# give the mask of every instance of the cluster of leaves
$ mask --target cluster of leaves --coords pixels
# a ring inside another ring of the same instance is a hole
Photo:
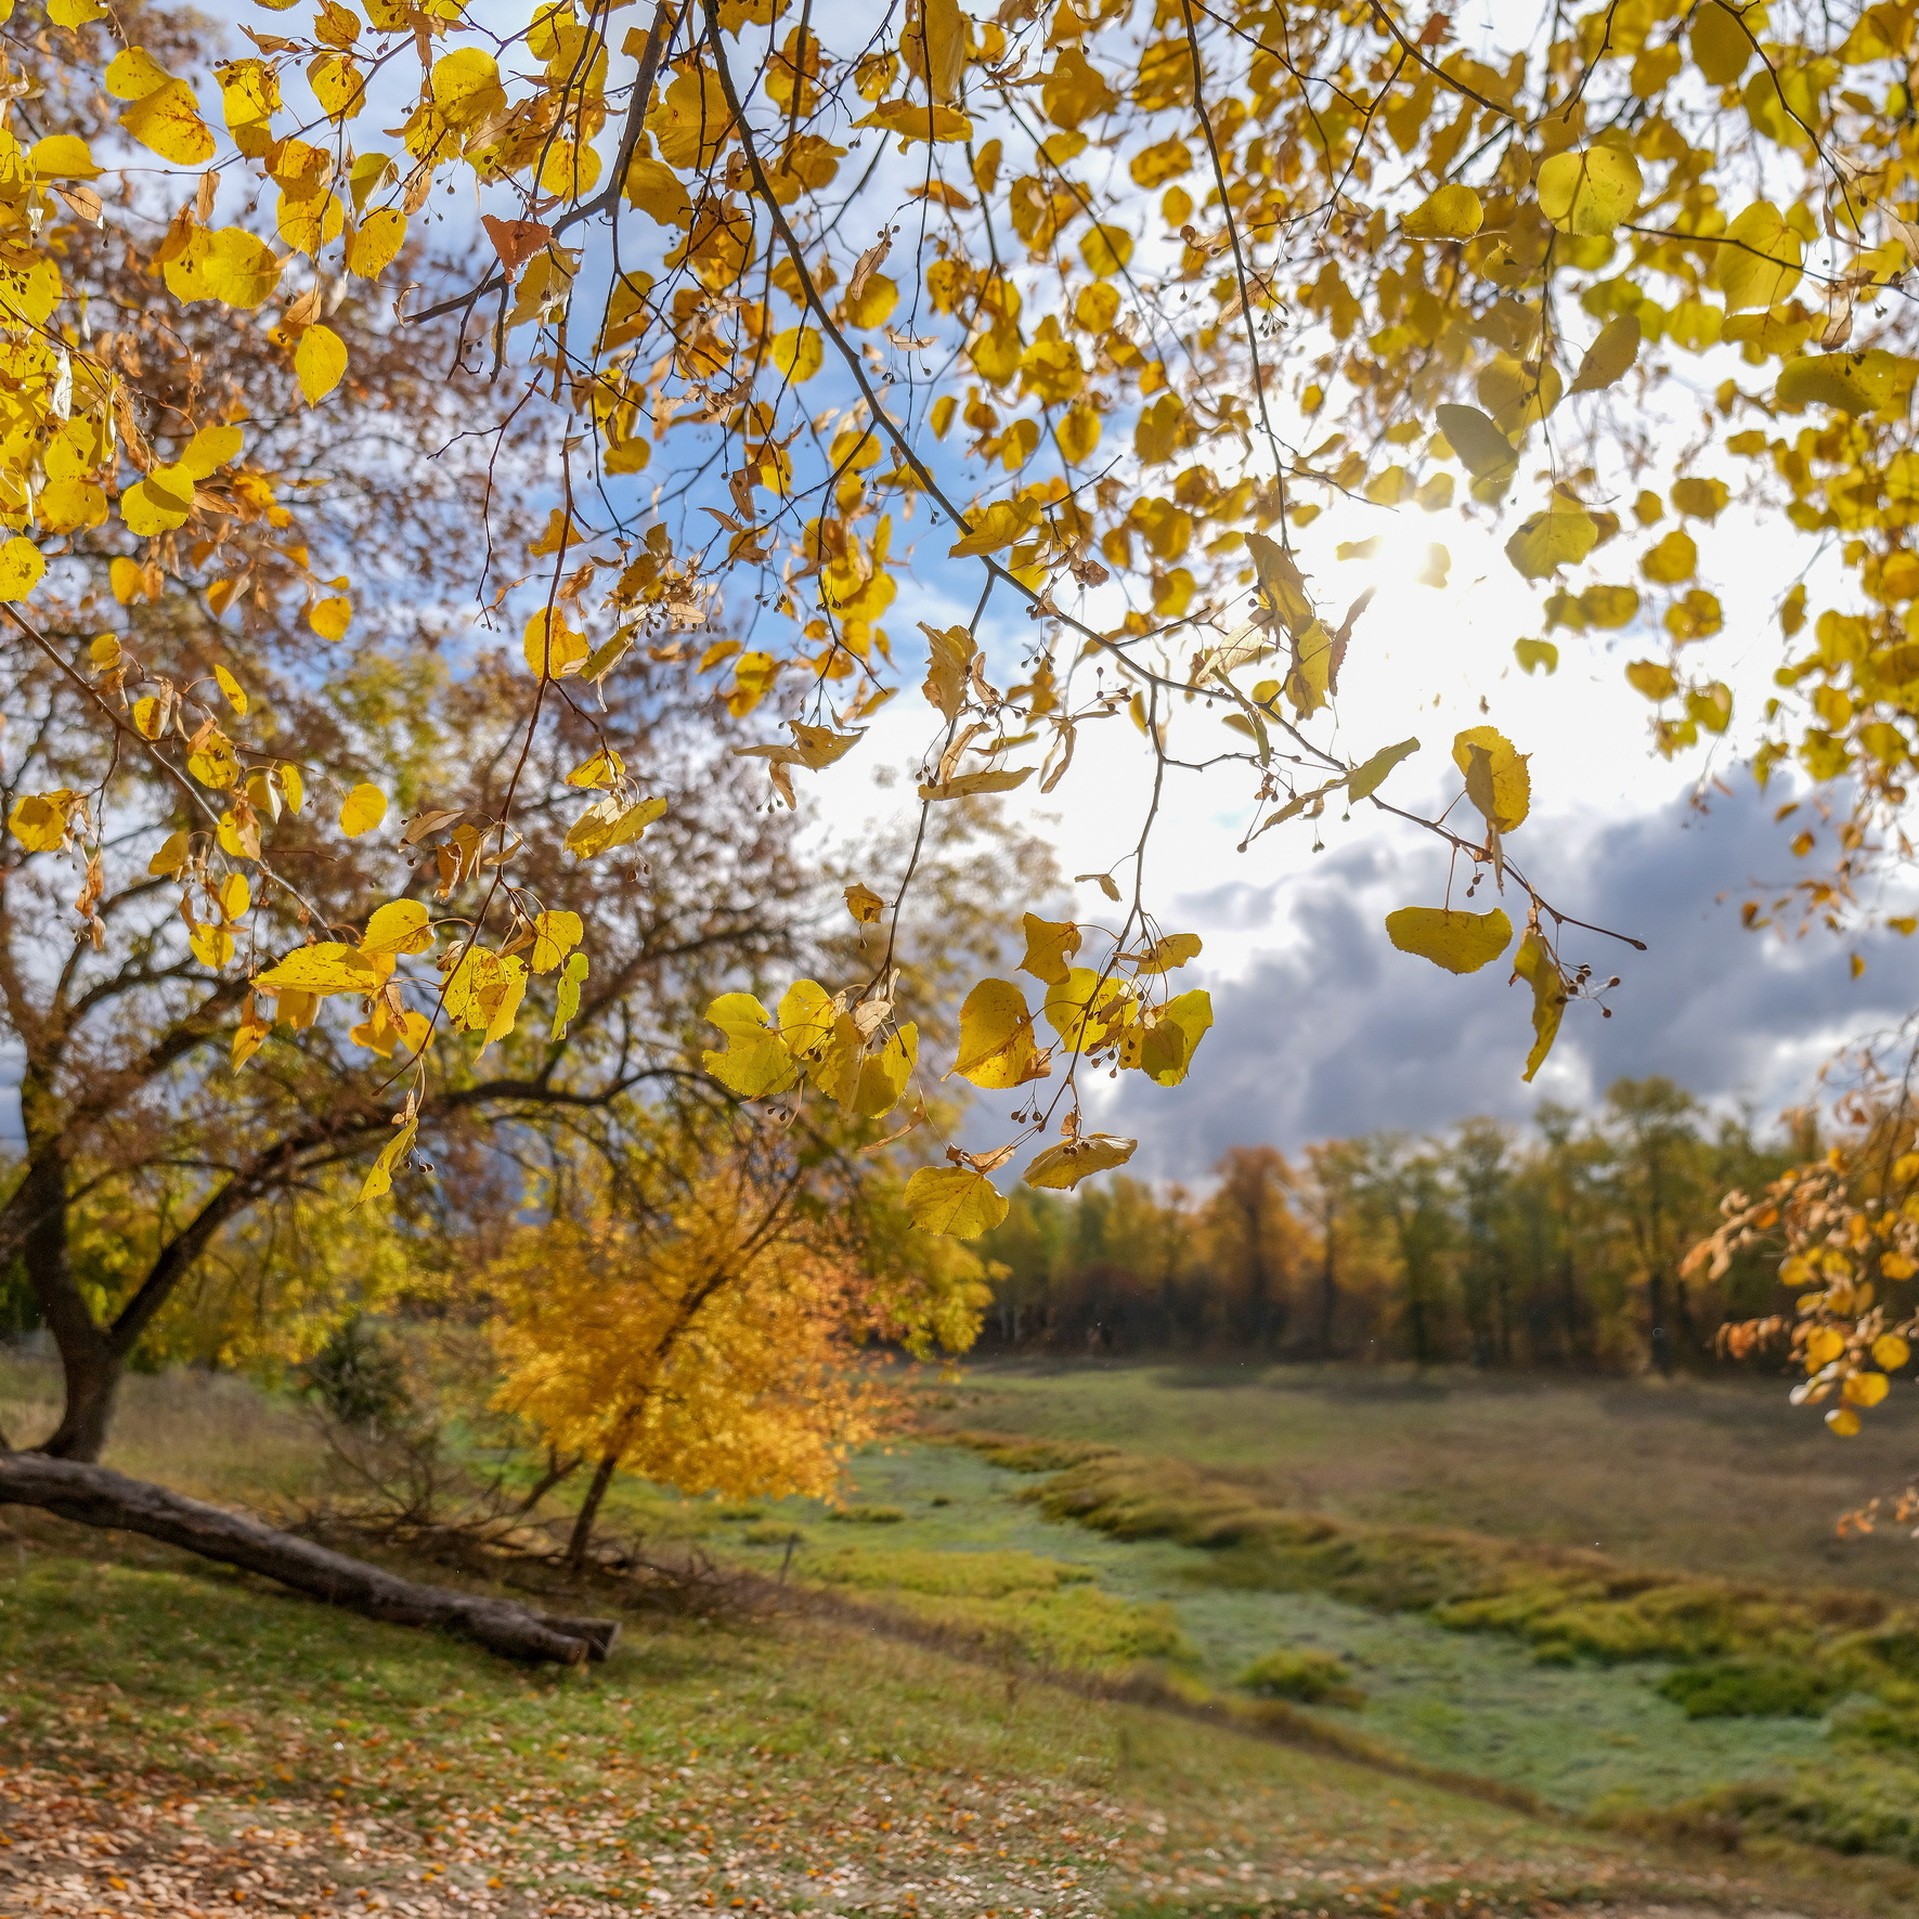
[[[675,805],[616,718],[635,673],[725,751],[725,725],[777,712],[788,737],[744,743],[783,803],[851,753],[903,681],[884,622],[913,566],[979,582],[970,620],[924,626],[931,735],[916,781],[920,815],[983,794],[1060,786],[1087,727],[1131,721],[1143,741],[1139,839],[1098,875],[1121,923],[1052,935],[1044,1046],[1019,987],[978,980],[956,1072],[1008,1091],[1061,1063],[1060,1133],[1028,1175],[1063,1184],[1131,1150],[1078,1130],[1082,1059],[1177,1081],[1208,1021],[1204,994],[1158,995],[1170,942],[1151,914],[1147,856],[1168,775],[1224,766],[1246,779],[1247,837],[1345,805],[1413,818],[1380,790],[1418,743],[1344,748],[1338,690],[1366,596],[1335,617],[1311,582],[1313,528],[1327,504],[1518,513],[1505,551],[1558,630],[1664,634],[1627,675],[1657,704],[1664,751],[1729,728],[1732,694],[1692,653],[1725,625],[1690,528],[1718,520],[1735,487],[1697,469],[1610,506],[1674,453],[1672,352],[1715,377],[1701,442],[1837,552],[1825,608],[1796,586],[1780,617],[1817,646],[1785,667],[1758,771],[1794,754],[1814,781],[1856,780],[1862,816],[1904,801],[1914,561],[1900,283],[1917,245],[1906,91],[1912,9],[1890,1],[1837,24],[1814,7],[1641,0],[1553,15],[1542,34],[1459,45],[1444,13],[1412,34],[1390,10],[1131,0],[1005,0],[991,19],[933,0],[869,21],[766,0],[541,0],[523,26],[395,0],[274,0],[246,55],[219,59],[89,0],[53,0],[38,31],[8,42],[8,432],[0,449],[0,607],[35,670],[82,691],[92,741],[68,779],[12,798],[11,837],[29,858],[76,852],[93,939],[119,759],[143,756],[184,809],[150,871],[175,886],[201,964],[248,971],[233,1061],[351,1001],[354,1037],[411,1082],[365,1196],[384,1194],[413,1151],[437,1051],[450,1077],[514,1033],[541,978],[556,1043],[581,1005],[594,939],[535,871],[528,820],[571,808],[562,846],[582,866],[632,852]],[[424,804],[380,841],[401,768],[345,783],[328,840],[367,842],[394,865],[393,897],[344,913],[286,871],[306,803],[305,758],[226,663],[186,679],[147,656],[134,611],[185,585],[242,632],[298,602],[314,637],[339,642],[377,596],[316,561],[284,499],[305,482],[295,448],[260,456],[262,408],[213,383],[169,393],[131,331],[95,332],[78,263],[112,240],[144,299],[268,353],[288,405],[348,405],[397,327],[436,327],[456,376],[483,369],[494,400],[466,431],[495,457],[472,586],[485,623],[519,633],[525,677],[490,689],[517,742],[483,810]],[[1490,725],[1454,740],[1470,827],[1425,820],[1469,882],[1524,897],[1524,921],[1444,900],[1391,915],[1394,944],[1460,973],[1507,954],[1534,996],[1531,1075],[1591,974],[1559,951],[1568,924],[1505,854],[1531,803],[1527,756]],[[861,884],[848,907],[888,938],[878,966],[840,986],[796,986],[775,1019],[746,997],[716,1002],[721,1082],[740,1098],[780,1098],[808,1083],[865,1121],[908,1096],[917,1021],[897,1018],[892,946],[915,862],[887,900]],[[1006,1148],[930,1171],[910,1202],[925,1226],[977,1233],[1004,1207],[989,1172],[1054,1115],[1023,1106]],[[488,260],[416,297],[424,237],[458,181],[477,191]],[[21,608],[71,609],[82,555],[105,564],[123,626],[73,646]],[[988,667],[993,602],[1026,624],[1015,678]],[[537,500],[529,528],[495,528],[495,493]],[[1636,551],[1638,585],[1592,572],[1614,542]],[[513,435],[537,415],[551,461],[524,467]],[[1084,934],[1104,940],[1099,965],[1065,966]],[[247,934],[273,898],[272,954]],[[437,922],[421,895],[471,895]],[[376,284],[396,318],[367,326]]]
[[[1722,1335],[1731,1351],[1742,1355],[1770,1343],[1786,1346],[1805,1374],[1793,1390],[1794,1403],[1826,1406],[1826,1426],[1843,1438],[1861,1431],[1861,1414],[1886,1400],[1893,1377],[1909,1365],[1919,1333],[1919,1302],[1910,1283],[1919,1276],[1919,1131],[1911,1107],[1911,1072],[1889,1080],[1867,1061],[1867,1076],[1845,1102],[1850,1129],[1821,1156],[1793,1165],[1754,1196],[1736,1190],[1726,1197],[1719,1227],[1688,1254],[1687,1271],[1718,1276],[1737,1255],[1756,1247],[1777,1260],[1778,1280],[1795,1293],[1792,1310],[1742,1322]]]

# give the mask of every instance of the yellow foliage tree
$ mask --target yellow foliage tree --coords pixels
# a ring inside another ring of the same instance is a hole
[[[485,1276],[495,1309],[487,1324],[503,1368],[495,1404],[531,1428],[554,1451],[592,1460],[595,1469],[568,1547],[575,1563],[585,1555],[604,1496],[618,1468],[691,1492],[734,1496],[832,1493],[845,1451],[877,1433],[895,1398],[857,1359],[863,1336],[877,1333],[969,1345],[984,1296],[974,1277],[935,1291],[933,1311],[902,1314],[899,1293],[875,1290],[845,1232],[826,1230],[795,1203],[798,1186],[730,1157],[664,1176],[674,1190],[639,1216],[601,1188],[582,1210],[518,1229]]]
[[[581,906],[706,857],[675,826],[736,753],[781,807],[913,713],[913,822],[1021,787],[1123,822],[1070,914],[1009,884],[1024,957],[966,985],[957,1044],[934,1055],[895,951],[919,856],[845,887],[859,958],[825,981],[742,961],[712,1003],[703,1062],[714,1098],[837,1111],[866,1136],[943,1118],[932,1091],[949,1075],[1005,1100],[1006,1138],[918,1171],[905,1202],[921,1226],[971,1237],[1004,1218],[1003,1166],[1048,1189],[1127,1163],[1134,1142],[1081,1130],[1080,1069],[1185,1080],[1213,1023],[1208,991],[1181,985],[1200,941],[1159,920],[1170,862],[1153,839],[1169,780],[1225,780],[1245,834],[1315,831],[1331,808],[1422,824],[1448,863],[1443,896],[1399,907],[1383,930],[1399,950],[1458,974],[1509,962],[1530,1014],[1529,1076],[1592,981],[1593,928],[1515,857],[1552,744],[1473,724],[1431,753],[1448,803],[1425,818],[1401,804],[1415,753],[1341,696],[1367,599],[1327,587],[1370,549],[1328,530],[1349,512],[1501,518],[1505,557],[1567,641],[1621,633],[1663,753],[1728,733],[1735,709],[1711,529],[1761,507],[1824,565],[1780,560],[1781,668],[1747,738],[1755,771],[1843,784],[1835,863],[1801,898],[1844,924],[1878,825],[1899,824],[1919,736],[1919,467],[1909,274],[1919,256],[1913,0],[1860,9],[1609,0],[1457,29],[1450,14],[1241,0],[913,0],[880,16],[761,0],[542,0],[514,19],[401,0],[262,0],[272,18],[219,49],[157,14],[58,0],[24,9],[1,68],[0,621],[28,707],[67,702],[60,743],[4,792],[9,851],[78,942],[159,951],[146,903],[179,911],[161,975],[196,992],[188,1051],[223,1033],[236,1071],[318,1027],[369,1055],[314,1152],[368,1157],[367,1199],[405,1179],[436,1112],[519,1035],[534,1092],[581,1012],[625,1007],[626,964]],[[407,717],[466,703],[483,780],[426,779],[392,727],[299,723],[239,642],[279,620],[351,658],[381,621],[397,635],[380,697]],[[488,658],[455,647],[388,538],[452,447],[487,456],[486,485],[441,513]],[[66,1451],[97,1451],[122,1350],[216,1232],[285,1174],[274,1153],[225,1186],[107,1341]],[[28,1073],[29,1165],[3,1220],[12,1250],[62,1182],[63,1107]],[[612,1014],[619,1057],[685,1055],[685,1021],[654,1006]],[[306,517],[347,488],[379,505],[347,553],[316,547]],[[422,244],[456,185],[478,197],[471,246],[450,266]],[[171,595],[203,615],[186,648],[152,645],[148,609]],[[1134,752],[1130,780],[1080,754],[1095,729]],[[390,417],[318,450],[324,426],[370,404]],[[649,744],[660,727],[695,745],[673,773]],[[7,1013],[23,1046],[52,1030],[31,1005]],[[1556,644],[1525,639],[1519,663],[1551,671]],[[436,354],[458,402],[415,372]]]

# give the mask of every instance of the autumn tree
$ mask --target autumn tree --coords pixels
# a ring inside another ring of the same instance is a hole
[[[1744,735],[1762,780],[1789,763],[1831,791],[1827,862],[1781,900],[1848,925],[1876,844],[1897,844],[1919,685],[1906,274],[1918,249],[1909,90],[1912,8],[1618,1],[1456,32],[1450,16],[1193,0],[919,0],[877,16],[762,0],[543,0],[524,22],[393,0],[292,0],[218,50],[152,15],[53,0],[19,13],[5,50],[1,611],[26,731],[8,761],[7,823],[40,939],[6,1015],[22,1047],[59,1048],[82,1000],[138,1091],[153,1030],[180,1071],[223,1040],[252,1077],[134,1289],[103,1327],[54,1237],[87,1125],[54,1066],[25,1069],[30,1153],[8,1212],[82,1386],[59,1449],[93,1450],[127,1340],[211,1233],[304,1156],[363,1163],[369,1204],[408,1179],[446,1111],[567,1098],[541,1053],[591,1010],[603,1074],[699,1072],[780,1127],[811,1108],[948,1146],[907,1188],[921,1225],[967,1237],[1005,1217],[1000,1168],[1055,1190],[1131,1157],[1132,1140],[1086,1130],[1081,1068],[1179,1084],[1213,1020],[1208,992],[1180,984],[1201,943],[1159,917],[1177,870],[1153,836],[1170,781],[1208,778],[1254,843],[1346,811],[1427,831],[1448,877],[1386,919],[1394,946],[1455,973],[1509,961],[1532,1009],[1528,1075],[1621,950],[1522,861],[1534,753],[1489,718],[1437,747],[1443,809],[1405,805],[1418,740],[1387,741],[1339,696],[1366,602],[1327,584],[1349,513],[1500,516],[1509,562],[1539,592],[1541,632],[1624,636],[1660,751],[1678,755],[1736,721],[1711,529],[1764,508],[1823,561],[1780,559],[1778,683]],[[652,957],[608,903],[640,890],[643,865],[710,900],[756,851],[690,826],[736,745],[771,807],[798,806],[911,728],[905,857],[844,887],[856,945],[791,979],[721,978],[696,1064],[675,1001],[619,991]],[[1112,821],[1090,908],[1009,882],[1021,956],[969,984],[955,1042],[931,1059],[898,940],[935,812],[1026,785]],[[463,755],[457,793],[419,778],[408,729],[436,675]],[[301,623],[364,671],[360,709],[330,712],[309,663],[272,646]],[[1002,1144],[963,1151],[933,1091],[948,1072],[1001,1101]],[[282,1038],[328,1058],[362,1032],[389,1074],[274,1080]],[[407,513],[459,579],[460,638],[427,614]],[[328,538],[317,456],[331,434],[371,513]],[[1134,743],[1133,776],[1087,779],[1087,735]],[[148,1010],[78,982],[127,970]],[[1558,642],[1524,637],[1519,663],[1550,671]],[[304,1115],[291,1132],[249,1121],[262,1103]],[[393,419],[380,438],[355,428],[371,396]]]

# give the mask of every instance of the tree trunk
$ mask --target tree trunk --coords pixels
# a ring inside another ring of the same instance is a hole
[[[17,1199],[25,1215],[20,1248],[27,1277],[61,1358],[65,1402],[59,1426],[41,1449],[55,1457],[94,1462],[104,1447],[122,1370],[122,1358],[109,1335],[97,1325],[71,1274],[68,1237],[67,1162],[56,1138],[35,1142]],[[23,1086],[23,1111],[36,1103]]]
[[[620,1457],[619,1450],[611,1450],[601,1458],[575,1521],[566,1552],[567,1564],[578,1570],[584,1563],[599,1508],[610,1485]]]
[[[1664,1273],[1656,1270],[1648,1277],[1649,1342],[1652,1361],[1656,1371],[1663,1377],[1670,1377],[1674,1370],[1672,1330],[1668,1323],[1667,1292]]]
[[[390,1623],[451,1629],[504,1656],[528,1662],[575,1665],[606,1658],[618,1634],[617,1622],[541,1614],[508,1600],[419,1584],[251,1519],[94,1465],[32,1453],[0,1454],[0,1503],[34,1506],[81,1524],[138,1532],[188,1551],[263,1575],[311,1596]]]
[[[1329,1362],[1334,1356],[1335,1331],[1338,1300],[1338,1269],[1333,1234],[1335,1230],[1333,1216],[1329,1215],[1320,1274],[1318,1327],[1316,1340],[1317,1358]]]

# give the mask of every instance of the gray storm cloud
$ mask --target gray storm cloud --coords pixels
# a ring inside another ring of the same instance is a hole
[[[1667,1075],[1712,1102],[1750,1101],[1763,1116],[1812,1096],[1818,1066],[1847,1039],[1885,1027],[1919,1004],[1914,944],[1882,934],[1851,946],[1822,931],[1795,940],[1741,928],[1739,900],[1793,866],[1770,805],[1747,788],[1699,814],[1681,798],[1659,811],[1612,825],[1529,822],[1525,857],[1563,909],[1646,940],[1645,955],[1592,935],[1568,933],[1566,957],[1623,977],[1606,1019],[1595,1005],[1570,1006],[1556,1050],[1532,1087],[1519,1078],[1530,1041],[1529,993],[1499,965],[1462,980],[1389,947],[1380,920],[1391,905],[1432,897],[1432,854],[1423,848],[1337,850],[1305,875],[1263,887],[1236,885],[1178,901],[1166,924],[1270,934],[1275,949],[1237,978],[1212,982],[1217,1022],[1186,1085],[1166,1091],[1123,1077],[1098,1123],[1141,1138],[1136,1170],[1157,1178],[1198,1176],[1230,1145],[1265,1141],[1289,1148],[1309,1139],[1390,1129],[1428,1131],[1476,1113],[1523,1120],[1546,1097],[1583,1104],[1620,1076]],[[1851,950],[1869,961],[1861,979],[1850,978]]]

